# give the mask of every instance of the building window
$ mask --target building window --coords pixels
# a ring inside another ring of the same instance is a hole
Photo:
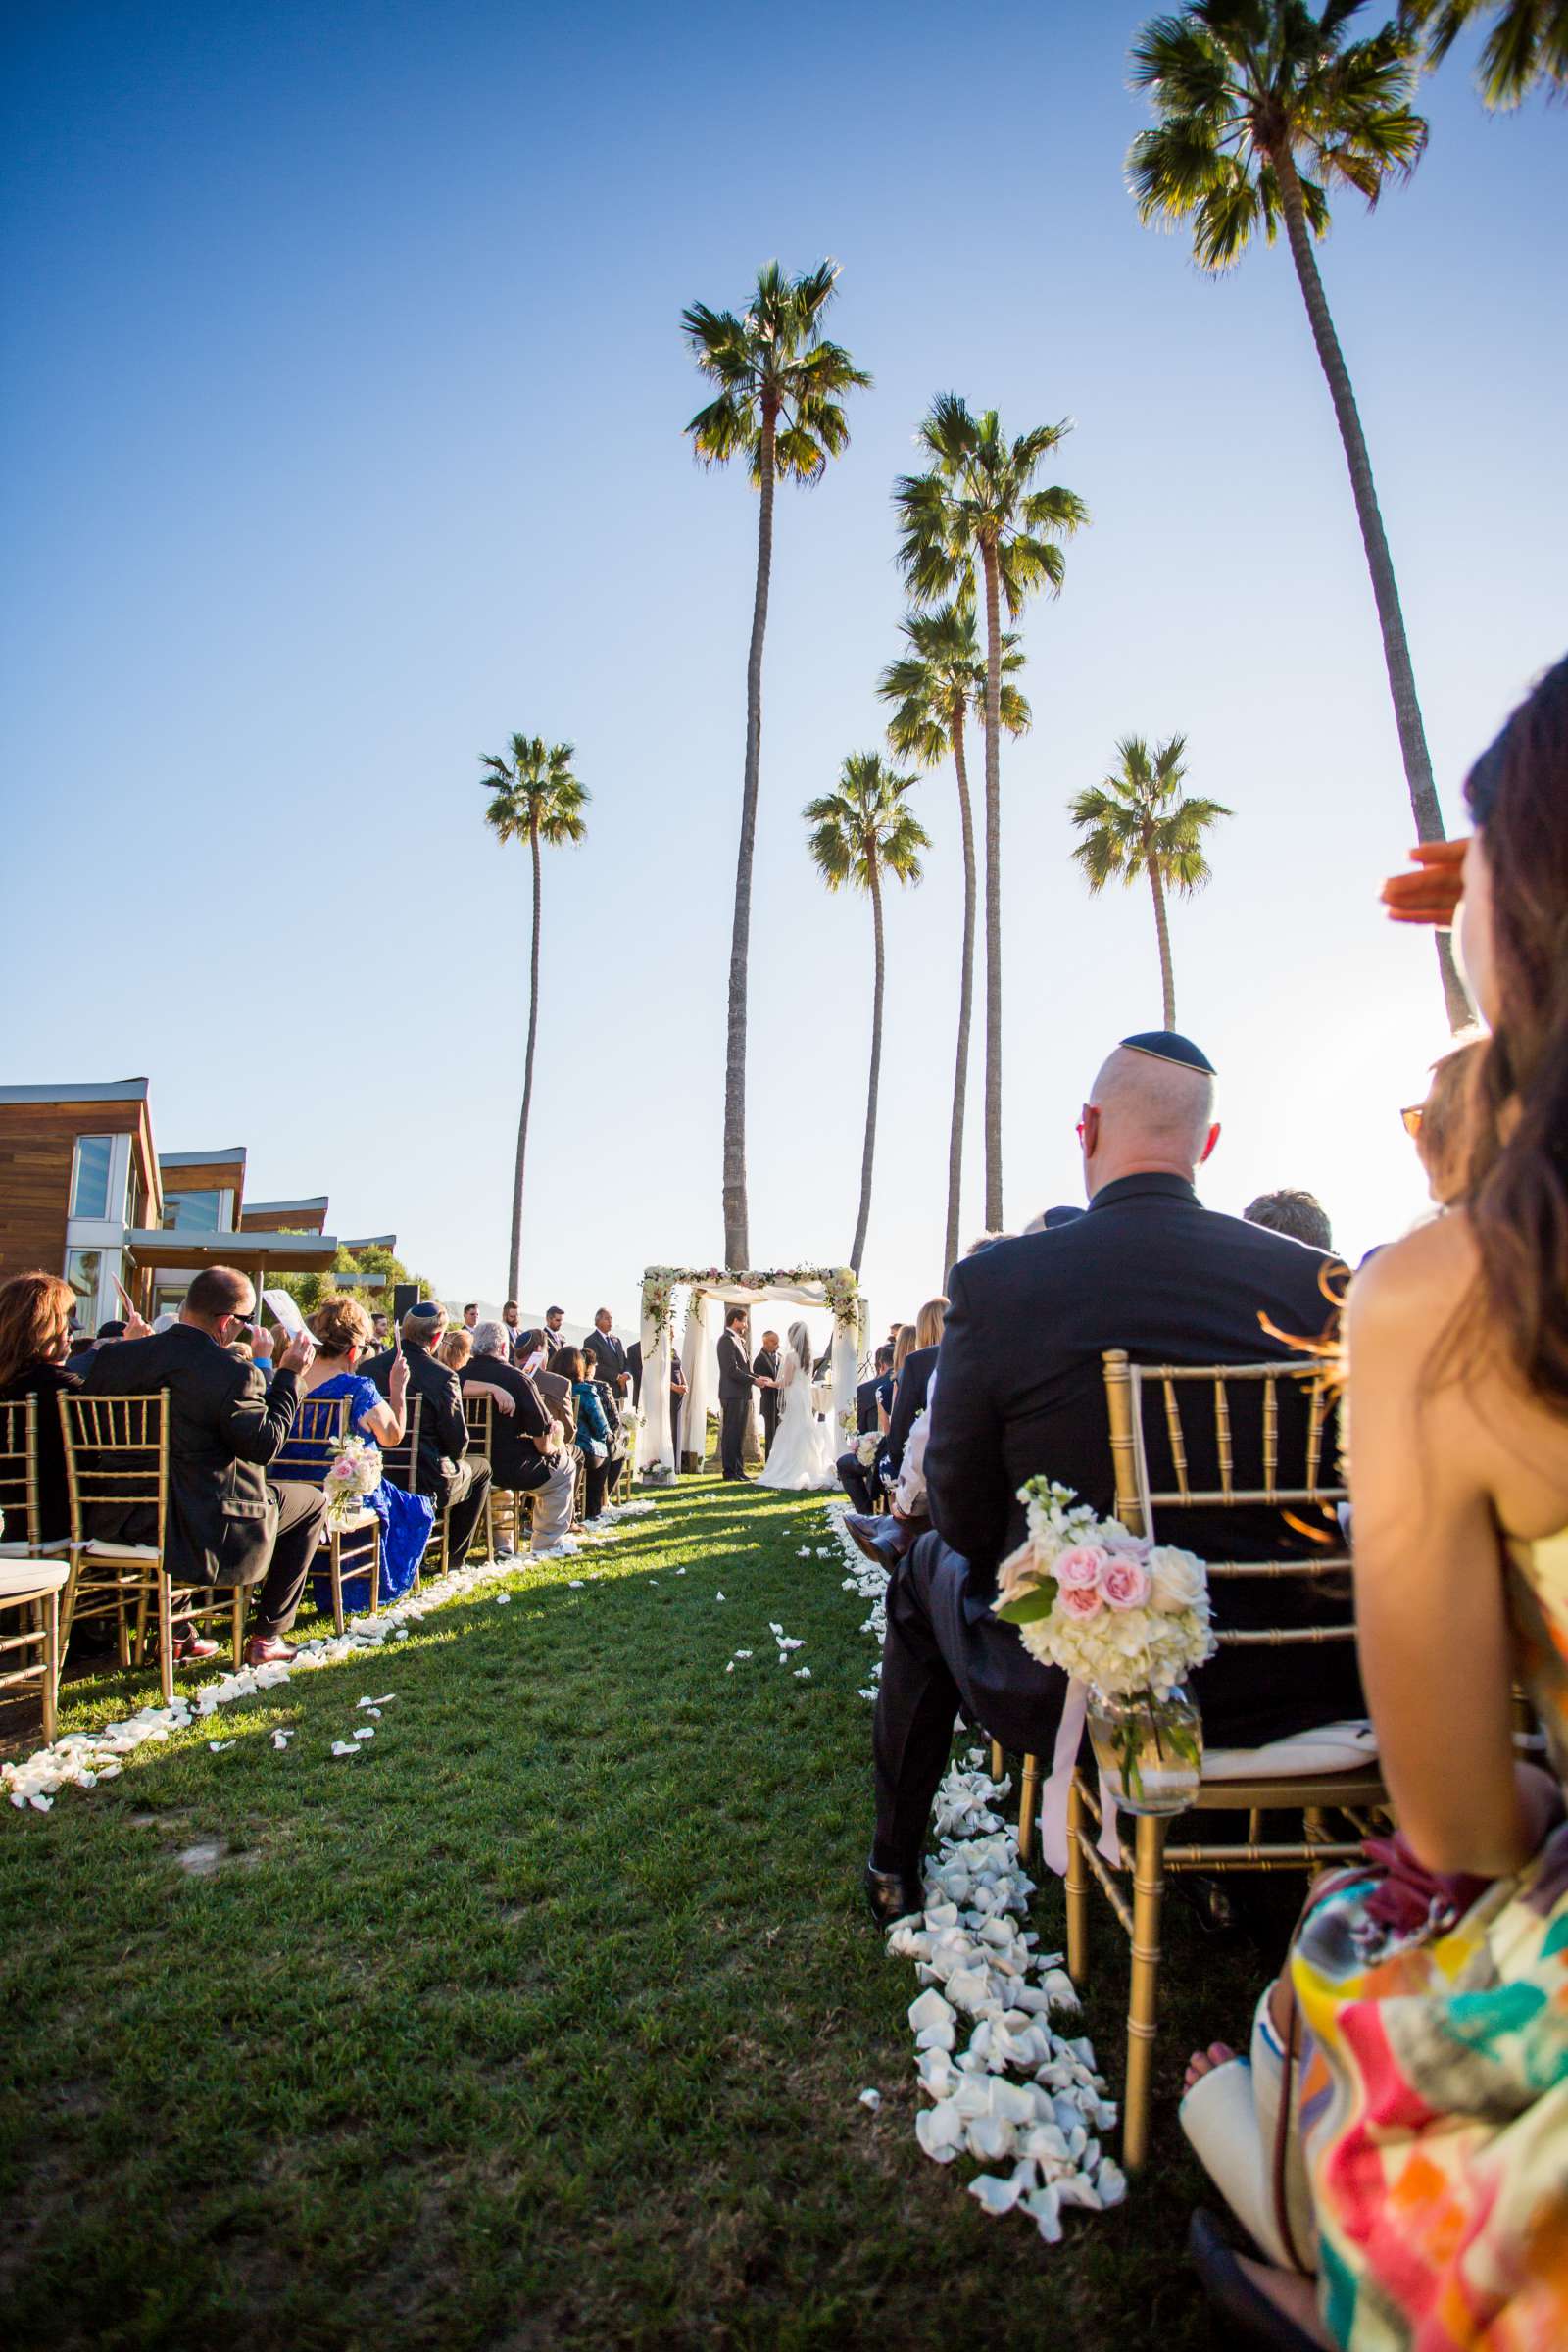
[[[81,1136],[76,1139],[70,1214],[74,1217],[103,1220],[110,1218],[110,1180],[114,1138],[110,1136]]]
[[[65,1277],[76,1296],[75,1316],[79,1325],[89,1333],[95,1332],[99,1319],[99,1294],[104,1252],[94,1249],[73,1249],[67,1252]]]
[[[226,1189],[219,1189],[165,1193],[164,1229],[211,1233],[227,1230],[224,1220],[233,1195]]]

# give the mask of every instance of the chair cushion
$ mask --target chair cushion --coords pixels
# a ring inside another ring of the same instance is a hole
[[[343,1535],[361,1532],[375,1524],[377,1515],[369,1508],[363,1508],[331,1530],[323,1526],[318,1542],[319,1548],[329,1546],[332,1534]]]
[[[68,1553],[70,1546],[64,1540],[54,1543],[41,1544],[35,1546],[24,1539],[0,1541],[0,1559],[25,1559],[37,1557],[46,1558]]]
[[[1369,1720],[1343,1721],[1313,1728],[1252,1749],[1205,1749],[1202,1771],[1204,1781],[1296,1778],[1348,1771],[1376,1764],[1378,1752],[1376,1734]]]
[[[69,1561],[9,1561],[0,1562],[0,1605],[16,1605],[19,1601],[62,1589],[70,1573]]]
[[[151,1560],[155,1561],[160,1557],[158,1546],[91,1538],[83,1547],[90,1556]]]

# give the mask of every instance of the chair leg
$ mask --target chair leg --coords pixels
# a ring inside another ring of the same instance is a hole
[[[990,1777],[999,1784],[1005,1775],[1005,1753],[1001,1743],[994,1740],[990,1742]]]
[[[172,1704],[174,1692],[172,1627],[173,1617],[172,1583],[167,1573],[161,1572],[158,1587],[157,1630],[161,1690],[165,1707]]]
[[[369,1586],[368,1613],[372,1619],[379,1614],[380,1529],[378,1522],[371,1532],[371,1540],[368,1549],[368,1566]]]
[[[1043,1784],[1042,1759],[1038,1754],[1025,1753],[1020,1782],[1020,1805],[1018,1835],[1018,1852],[1020,1861],[1026,1863],[1033,1859],[1038,1834],[1038,1823]]]
[[[1089,1927],[1089,1873],[1080,1839],[1083,1831],[1085,1810],[1081,1784],[1075,1771],[1069,1788],[1066,1835],[1067,1844],[1064,1889],[1067,1936],[1067,1968],[1075,1985],[1081,1989],[1087,1981]]]
[[[51,1745],[57,1737],[58,1721],[58,1695],[61,1659],[60,1648],[60,1616],[58,1592],[45,1594],[41,1603],[44,1655],[44,1680],[42,1699],[42,1726],[44,1744]]]
[[[237,1585],[231,1591],[231,1642],[233,1665],[236,1672],[242,1669],[244,1656],[247,1602],[247,1589]]]
[[[328,1553],[328,1572],[332,1618],[335,1634],[340,1637],[346,1632],[346,1618],[342,1588],[341,1542],[339,1535],[334,1532],[329,1535]]]
[[[1154,2044],[1157,2029],[1157,2004],[1165,1826],[1163,1818],[1144,1816],[1136,1824],[1132,1953],[1123,2145],[1123,2162],[1128,2172],[1140,2169],[1147,2160]]]

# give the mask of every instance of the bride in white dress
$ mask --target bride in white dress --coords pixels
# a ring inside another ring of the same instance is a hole
[[[831,1420],[818,1421],[812,1403],[812,1344],[806,1324],[798,1321],[791,1326],[779,1372],[781,1406],[773,1446],[757,1483],[783,1491],[815,1491],[837,1483]]]

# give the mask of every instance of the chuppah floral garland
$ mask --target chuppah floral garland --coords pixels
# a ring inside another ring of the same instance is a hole
[[[643,1312],[659,1336],[674,1319],[674,1291],[683,1286],[699,1290],[714,1287],[738,1288],[760,1293],[779,1287],[798,1288],[820,1283],[837,1328],[846,1332],[858,1328],[859,1286],[852,1267],[800,1266],[767,1270],[658,1266],[646,1268],[642,1292]]]

